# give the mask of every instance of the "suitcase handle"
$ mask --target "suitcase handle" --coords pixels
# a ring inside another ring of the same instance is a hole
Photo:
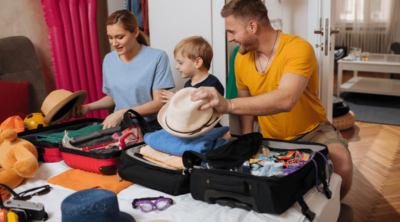
[[[154,132],[153,128],[152,127],[140,114],[135,111],[131,109],[129,109],[124,113],[123,120],[121,124],[121,131],[126,129],[132,126],[133,125],[130,114],[131,113],[135,115],[135,117],[139,123],[139,127],[142,129],[144,135],[145,134],[149,132]]]
[[[212,204],[218,203],[219,204],[223,206],[226,206],[240,208],[247,210],[253,210],[260,213],[260,211],[259,211],[255,200],[254,197],[232,192],[215,190],[207,189],[204,194],[204,198],[205,202]]]
[[[229,180],[218,178],[210,178],[205,180],[206,182],[205,186],[210,186],[215,189],[220,190],[228,191],[238,193],[244,193],[248,191],[248,187],[246,183],[242,180]]]

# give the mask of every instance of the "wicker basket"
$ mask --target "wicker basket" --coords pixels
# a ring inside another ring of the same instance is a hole
[[[355,114],[350,110],[348,113],[342,116],[337,117],[332,119],[332,124],[339,130],[344,130],[352,127],[354,124],[356,120],[355,118]]]

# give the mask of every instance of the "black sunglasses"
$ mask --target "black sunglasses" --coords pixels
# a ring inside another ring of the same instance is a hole
[[[50,192],[52,188],[48,185],[44,185],[44,186],[34,188],[24,191],[20,193],[18,193],[18,197],[19,196],[24,200],[28,200],[32,198],[32,196],[41,196],[46,194]],[[13,199],[15,200],[19,199],[18,198],[14,196]],[[32,193],[33,192],[35,193]]]

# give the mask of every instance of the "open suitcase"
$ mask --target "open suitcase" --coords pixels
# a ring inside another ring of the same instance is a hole
[[[330,156],[327,146],[323,144],[298,142],[270,139],[263,139],[260,133],[251,133],[238,138],[236,141],[243,140],[233,146],[234,141],[231,142],[229,149],[222,146],[204,155],[191,151],[186,151],[183,155],[184,166],[191,171],[190,186],[190,191],[194,199],[204,201],[212,204],[217,203],[221,205],[246,209],[255,211],[261,213],[272,213],[281,214],[291,207],[296,201],[300,204],[303,214],[311,221],[314,219],[315,215],[308,207],[303,198],[303,197],[310,189],[319,184],[319,182],[323,184],[323,192],[329,200],[332,194],[328,187],[326,179],[330,180],[331,168],[328,164],[327,160]],[[283,152],[281,151],[296,150],[311,154],[315,153],[310,157],[313,161],[308,162],[296,171],[285,176],[280,177],[276,176],[267,177],[238,172],[231,172],[229,168],[239,167],[247,160],[253,156],[258,152],[261,143],[272,151]],[[245,147],[241,144],[239,144],[249,140],[257,141],[255,146]],[[203,160],[215,169],[202,169],[198,167]],[[231,156],[231,159],[226,159],[225,156]],[[240,150],[247,148],[247,151]],[[239,158],[233,158],[234,155]]]
[[[66,130],[76,130],[85,127],[93,125],[97,125],[101,124],[104,120],[102,119],[90,118],[86,118],[88,119],[83,119],[62,123],[50,126],[39,129],[22,132],[18,134],[18,137],[27,140],[37,147],[39,157],[39,161],[47,162],[51,163],[52,162],[58,162],[63,160],[62,155],[59,149],[59,144],[55,143],[39,141],[37,140],[37,136],[48,134],[57,133],[62,132]]]
[[[106,175],[111,175],[116,174],[119,165],[120,157],[122,150],[125,146],[125,144],[121,145],[126,137],[121,135],[121,132],[132,126],[135,126],[130,117],[130,113],[134,113],[139,124],[138,125],[142,134],[144,134],[153,130],[151,126],[147,123],[141,115],[133,110],[129,110],[124,114],[124,118],[120,126],[99,131],[74,138],[74,143],[70,143],[75,147],[96,147],[102,144],[108,144],[106,143],[121,141],[119,145],[112,145],[110,149],[99,150],[99,152],[93,152],[73,149],[65,147],[61,144],[59,144],[59,149],[66,164],[71,167],[74,168]],[[112,136],[118,133],[121,137],[117,139]]]
[[[251,133],[235,138],[228,143],[204,155],[193,151],[185,151],[182,158],[186,170],[174,170],[153,163],[144,159],[139,152],[144,143],[138,144],[125,148],[122,153],[118,173],[123,179],[157,190],[173,195],[178,195],[190,192],[194,199],[204,201],[212,204],[216,203],[232,207],[236,207],[263,213],[282,213],[292,206],[297,200],[301,206],[303,214],[312,221],[315,215],[303,200],[303,195],[320,181],[323,185],[323,191],[329,200],[332,195],[324,178],[328,178],[326,170],[326,159],[330,157],[327,147],[323,144],[295,142],[270,139],[263,139],[261,133]],[[317,151],[321,154],[312,155],[317,167],[311,161],[295,172],[283,177],[266,177],[232,171],[232,169],[242,166],[244,162],[254,156],[260,149],[262,144],[275,151],[298,150],[309,152]],[[203,160],[216,169],[203,169],[200,165]]]

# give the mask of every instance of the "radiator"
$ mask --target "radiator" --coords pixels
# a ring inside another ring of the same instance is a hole
[[[386,32],[380,31],[368,32],[356,33],[349,31],[341,31],[344,29],[340,29],[340,33],[336,37],[335,41],[335,45],[341,47],[347,47],[347,51],[352,47],[357,47],[362,49],[362,51],[373,53],[387,53],[387,49],[388,45],[385,41],[387,36]]]

